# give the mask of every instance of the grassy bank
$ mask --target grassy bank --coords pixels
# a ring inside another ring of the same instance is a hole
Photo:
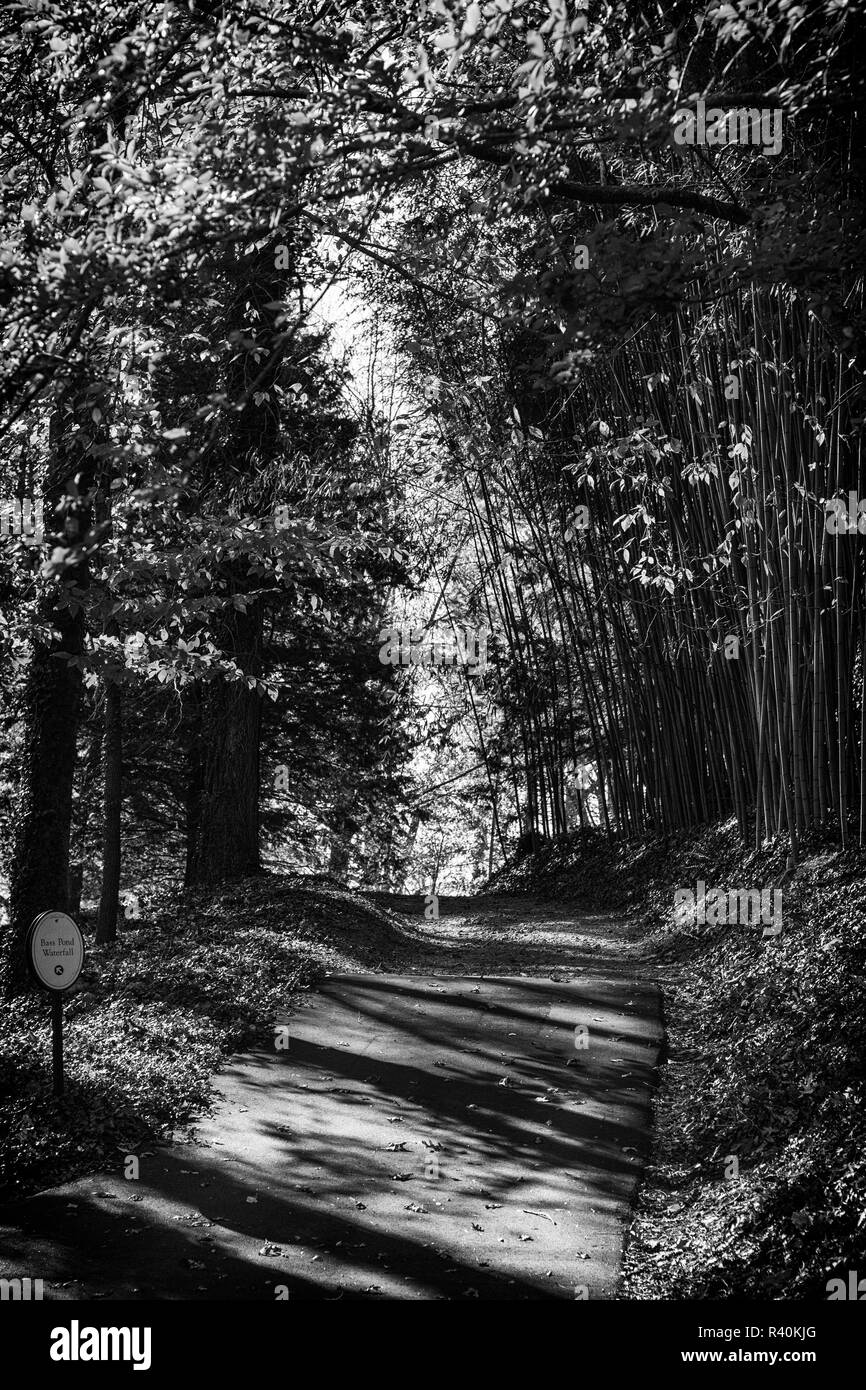
[[[119,943],[109,948],[90,948],[85,969],[66,1003],[66,1092],[59,1102],[52,1097],[49,1007],[46,995],[36,992],[0,1010],[0,1198],[7,1199],[93,1171],[121,1166],[123,1157],[182,1128],[208,1107],[213,1097],[213,1074],[224,1058],[241,1047],[272,1041],[274,1011],[329,970],[373,969],[409,948],[394,917],[362,899],[320,885],[311,890],[292,880],[264,875],[214,893],[174,893],[144,905],[144,920],[126,928]]]
[[[858,850],[843,853],[816,838],[802,848],[799,870],[782,886],[784,928],[781,938],[762,940],[760,927],[684,925],[673,920],[673,893],[677,887],[768,887],[784,878],[785,853],[780,845],[746,853],[730,824],[640,843],[609,845],[598,835],[584,832],[534,855],[497,879],[496,888],[566,897],[638,916],[643,932],[643,961],[664,987],[668,1043],[657,1095],[655,1153],[640,1195],[627,1251],[623,1296],[635,1298],[827,1298],[827,1280],[850,1269],[866,1273],[866,1009],[866,855]]]

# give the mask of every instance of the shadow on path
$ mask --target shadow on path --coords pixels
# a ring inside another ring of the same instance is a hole
[[[308,1298],[611,1298],[616,1292],[624,1226],[649,1138],[651,1096],[660,1034],[657,990],[592,957],[574,980],[516,977],[369,975],[331,977],[295,1011],[277,1019],[274,1049],[236,1056],[217,1078],[222,1101],[190,1143],[141,1154],[137,1181],[114,1175],[85,1179],[0,1209],[0,1276],[43,1278],[49,1298],[303,1299]]]

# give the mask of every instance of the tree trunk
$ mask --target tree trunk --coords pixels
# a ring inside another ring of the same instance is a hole
[[[122,689],[117,683],[109,682],[105,690],[104,735],[103,856],[101,893],[95,939],[97,944],[106,944],[116,939],[121,862],[121,822],[123,737],[122,726]]]
[[[260,872],[259,823],[259,749],[261,716],[260,695],[242,680],[228,681],[220,679],[204,686],[201,698],[201,794],[187,859],[187,885],[207,884],[220,879],[246,876]],[[261,611],[254,605],[245,613],[233,609],[219,627],[219,644],[248,678],[258,674],[261,643]]]
[[[68,897],[67,910],[72,919],[77,921],[81,910],[81,900],[83,888],[83,865],[80,861],[70,865],[68,880]]]
[[[183,727],[183,738],[186,751],[185,805],[186,860],[185,865],[185,883],[193,883],[193,874],[198,842],[204,779],[202,745],[201,683],[197,682],[182,692]]]
[[[35,915],[50,909],[69,911],[69,854],[73,787],[82,682],[81,670],[69,658],[80,658],[84,649],[84,617],[82,607],[73,598],[89,585],[89,566],[85,558],[70,568],[61,580],[52,580],[40,603],[40,625],[52,633],[48,641],[36,641],[25,684],[22,713],[24,727],[23,762],[16,812],[17,829],[10,871],[10,924],[3,934],[0,962],[3,993],[8,997],[25,992],[30,981],[23,954],[26,933]],[[44,488],[44,511],[70,548],[90,529],[92,519],[91,490],[95,474],[95,455],[89,450],[100,434],[92,425],[91,412],[98,398],[79,383],[66,394],[81,418],[81,428],[64,437],[64,416],[58,406],[51,419],[48,437],[54,460]]]
[[[345,881],[348,874],[354,826],[349,828],[351,823],[343,822],[334,830],[331,841],[328,869],[328,874],[341,881]]]
[[[52,593],[50,619],[56,634],[47,645],[40,644],[34,653],[26,683],[24,699],[24,750],[16,834],[10,874],[10,923],[3,933],[4,992],[8,997],[26,991],[29,981],[24,956],[25,935],[35,915],[48,910],[69,910],[69,844],[81,679],[80,669],[70,664],[66,656],[80,654],[83,643],[83,620],[80,612],[73,616],[69,608],[59,608]]]

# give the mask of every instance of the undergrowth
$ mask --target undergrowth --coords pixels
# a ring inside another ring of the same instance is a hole
[[[52,1096],[50,1010],[46,995],[34,991],[0,1011],[0,1197],[7,1199],[101,1169],[115,1167],[146,1143],[166,1139],[207,1109],[213,1098],[213,1077],[223,1058],[242,1047],[272,1043],[274,1014],[328,971],[378,967],[384,954],[399,953],[404,942],[396,919],[368,902],[318,884],[309,889],[290,879],[264,875],[213,892],[169,892],[145,905],[145,919],[125,928],[115,946],[89,949],[84,971],[65,1001],[65,1093],[59,1100]]]

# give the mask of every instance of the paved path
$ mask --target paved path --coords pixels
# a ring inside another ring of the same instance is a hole
[[[385,975],[333,976],[277,1022],[287,1048],[235,1057],[218,1080],[224,1100],[189,1143],[142,1154],[139,1180],[105,1176],[77,1181],[0,1210],[0,1274],[44,1278],[46,1298],[68,1298],[609,1298],[615,1295],[626,1215],[649,1140],[651,1090],[661,1032],[656,988],[633,980],[609,931],[561,976]],[[460,960],[472,946],[472,930],[465,929]]]

